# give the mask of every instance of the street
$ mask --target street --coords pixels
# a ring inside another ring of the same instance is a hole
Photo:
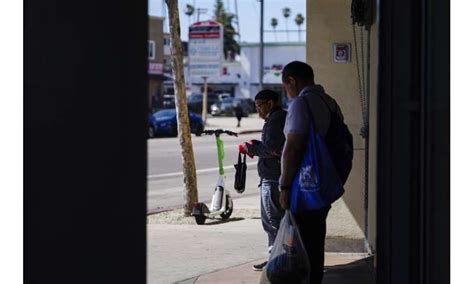
[[[183,182],[181,148],[177,137],[169,138],[157,138],[148,140],[148,210],[158,210],[183,207],[184,203]],[[210,202],[216,182],[218,174],[217,150],[214,136],[205,136],[197,137],[193,134],[192,139],[197,173],[198,193],[199,201],[204,202]],[[237,154],[238,144],[253,139],[260,139],[260,133],[241,135],[238,137],[223,135],[221,137],[224,142],[225,157],[224,162],[226,181],[226,188],[230,191],[233,198],[239,198],[240,194],[236,193],[233,187],[235,170],[233,165],[237,162]],[[259,194],[257,187],[259,180],[257,172],[257,158],[251,159],[247,157],[247,188],[243,195],[255,194]]]

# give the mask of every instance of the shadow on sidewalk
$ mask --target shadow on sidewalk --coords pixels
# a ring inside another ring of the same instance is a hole
[[[375,273],[373,267],[374,257],[370,256],[347,264],[330,266],[325,267],[325,270],[323,284],[375,284]]]

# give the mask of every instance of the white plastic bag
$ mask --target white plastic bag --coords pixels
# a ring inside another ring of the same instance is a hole
[[[266,266],[266,276],[271,283],[309,283],[310,269],[310,263],[300,234],[294,218],[290,210],[286,210],[285,214],[280,224],[280,227],[270,255],[269,260]]]

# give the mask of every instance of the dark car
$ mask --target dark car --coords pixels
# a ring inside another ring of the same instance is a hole
[[[170,94],[167,94],[163,95],[163,108],[175,108],[175,96]]]
[[[201,94],[195,93],[190,95],[187,99],[187,103],[188,107],[189,110],[198,113],[202,113],[203,95]],[[207,99],[207,112],[210,113],[211,111],[211,105],[212,105],[219,101],[219,98],[217,94],[211,93],[209,93]]]
[[[175,109],[165,109],[154,113],[149,116],[149,137],[162,136],[177,136],[178,132],[177,125],[177,118]],[[203,133],[204,129],[204,124],[201,116],[193,112],[189,112],[189,116],[191,132],[197,136],[199,136]]]
[[[255,103],[253,99],[249,98],[245,98],[241,99],[244,100],[249,107],[249,113],[257,113]]]
[[[232,116],[235,114],[234,109],[237,105],[238,104],[240,104],[243,110],[243,115],[244,117],[248,117],[249,113],[251,112],[251,108],[247,100],[243,98],[238,98],[228,97],[218,102],[211,106],[211,115],[216,116]]]

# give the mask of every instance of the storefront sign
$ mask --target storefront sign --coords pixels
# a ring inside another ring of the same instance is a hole
[[[151,74],[158,75],[162,75],[163,73],[163,64],[161,63],[153,63],[149,62],[148,73]]]
[[[214,21],[205,21],[203,22],[197,22],[190,26],[189,31],[189,47],[188,51],[190,71],[191,77],[196,78],[218,76],[222,75],[223,47],[223,29],[222,25]]]

